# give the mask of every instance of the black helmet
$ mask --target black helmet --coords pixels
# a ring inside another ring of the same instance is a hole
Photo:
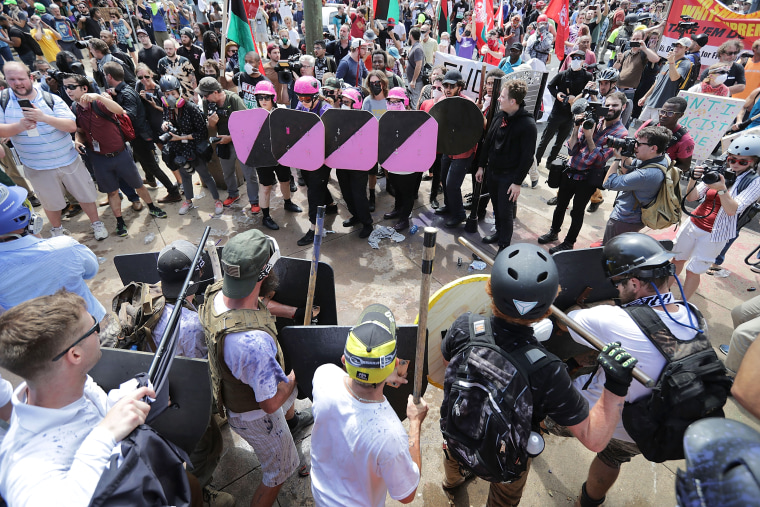
[[[176,90],[181,90],[181,84],[177,77],[169,75],[165,75],[167,76],[162,77],[159,84],[162,92],[166,92]]]
[[[723,418],[706,418],[691,424],[685,434],[683,442],[687,471],[677,471],[676,486],[676,498],[679,506],[695,506],[699,505],[733,507],[756,505],[760,494],[760,433],[746,425],[737,421]]]
[[[701,47],[703,47],[707,44],[709,40],[709,36],[703,33],[692,36],[691,39],[694,41]]]
[[[497,256],[492,269],[491,282],[492,298],[497,309],[509,317],[528,319],[536,319],[541,317],[547,312],[557,295],[559,286],[558,271],[554,260],[546,251],[535,245],[522,243],[509,246]]]
[[[610,278],[627,274],[643,278],[657,278],[671,274],[671,260],[674,254],[669,252],[655,239],[642,233],[630,232],[616,236],[604,245],[602,258],[603,268],[607,277]],[[654,268],[666,268],[660,270]]]
[[[624,24],[629,25],[635,24],[639,22],[639,16],[636,14],[627,14],[624,19]]]

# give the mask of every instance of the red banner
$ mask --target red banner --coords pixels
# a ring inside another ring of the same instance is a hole
[[[564,57],[564,41],[568,39],[569,27],[569,0],[552,0],[546,11],[547,17],[554,20],[556,24],[555,53],[560,62]]]
[[[487,43],[487,33],[494,28],[494,23],[493,10],[491,6],[491,0],[476,0],[475,2],[473,15],[475,19],[476,26],[475,26],[477,45],[478,51],[485,44]]]
[[[248,20],[252,20],[255,18],[259,5],[259,0],[243,0],[243,2]]]
[[[757,13],[747,15],[735,13],[714,0],[674,0],[672,8],[669,14],[665,30],[656,52],[662,56],[666,56],[671,49],[671,45],[682,36],[687,37],[702,33],[708,36],[708,43],[701,51],[701,62],[703,66],[709,66],[718,61],[717,49],[720,45],[729,40],[741,40],[745,49],[751,49],[753,41],[760,37],[760,22],[757,18]],[[698,26],[679,32],[679,23],[683,22],[682,16],[690,16]]]

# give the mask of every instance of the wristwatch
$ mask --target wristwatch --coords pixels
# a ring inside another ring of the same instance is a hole
[[[727,193],[727,190],[719,190],[718,192],[717,190],[717,195],[723,195]]]

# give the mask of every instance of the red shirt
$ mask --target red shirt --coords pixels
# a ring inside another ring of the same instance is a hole
[[[350,36],[354,38],[362,39],[366,30],[366,21],[364,17],[357,13],[350,14],[351,23]]]
[[[713,226],[718,213],[721,207],[721,201],[716,190],[708,189],[704,200],[692,214],[702,216],[709,213],[708,217],[702,218],[691,217],[691,220],[697,227],[707,232],[712,232]]]
[[[489,45],[489,50],[500,53],[500,57],[494,57],[489,53],[484,56],[484,63],[493,65],[498,66],[501,60],[504,56],[505,49],[503,44],[497,40],[496,48]]]
[[[77,127],[82,129],[85,136],[87,145],[94,150],[93,139],[99,143],[99,151],[95,152],[102,154],[108,154],[122,151],[125,146],[120,130],[114,122],[95,113],[93,109],[92,105],[86,109],[77,103],[76,110],[76,121]],[[98,108],[102,114],[113,116],[104,105],[99,103]]]

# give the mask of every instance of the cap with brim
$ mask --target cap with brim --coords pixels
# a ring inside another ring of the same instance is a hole
[[[388,18],[387,23],[387,25],[392,27],[396,25],[396,22],[394,18]]]
[[[585,52],[581,50],[574,50],[568,55],[571,56],[581,56],[585,58]]]
[[[201,79],[196,91],[199,95],[203,97],[217,91],[222,91],[223,89],[221,85],[215,78],[207,76]]]
[[[251,293],[258,282],[261,273],[272,253],[272,247],[268,237],[256,228],[235,235],[224,247],[221,262],[223,273],[223,295],[233,299],[243,299]]]
[[[521,52],[524,50],[523,45],[520,43],[515,43],[511,45],[510,50],[517,50]]]
[[[323,90],[336,90],[341,89],[340,81],[336,78],[335,77],[331,77],[326,80],[322,87]]]
[[[391,311],[383,305],[373,304],[366,308],[360,316],[359,323],[350,330],[344,350],[346,369],[350,377],[360,382],[371,384],[377,384],[386,379],[394,370],[397,351],[396,344],[396,326],[395,319]]]
[[[372,30],[366,30],[363,37],[365,41],[369,41],[370,42],[375,40],[377,36]]]
[[[388,49],[388,54],[396,59],[400,59],[400,55],[398,50],[396,47],[392,47]]]
[[[683,37],[679,39],[674,43],[684,47],[687,48],[691,46],[691,39],[687,37]]]
[[[147,31],[141,28],[139,28],[136,30],[136,34],[138,35],[142,34],[147,35],[149,35]]]
[[[443,84],[457,84],[463,80],[462,74],[457,70],[449,70],[445,75],[442,81]]]
[[[40,3],[34,3],[35,11],[39,13],[42,13],[46,12],[46,6]]]
[[[350,49],[356,49],[362,46],[366,45],[366,42],[362,39],[356,38],[352,40],[350,45]]]
[[[5,0],[4,5],[17,5],[17,1],[15,0]]]
[[[177,240],[163,248],[159,254],[157,264],[158,273],[161,280],[162,287],[162,291],[165,297],[172,299],[178,298],[180,292],[197,249],[193,244],[185,240]]]

